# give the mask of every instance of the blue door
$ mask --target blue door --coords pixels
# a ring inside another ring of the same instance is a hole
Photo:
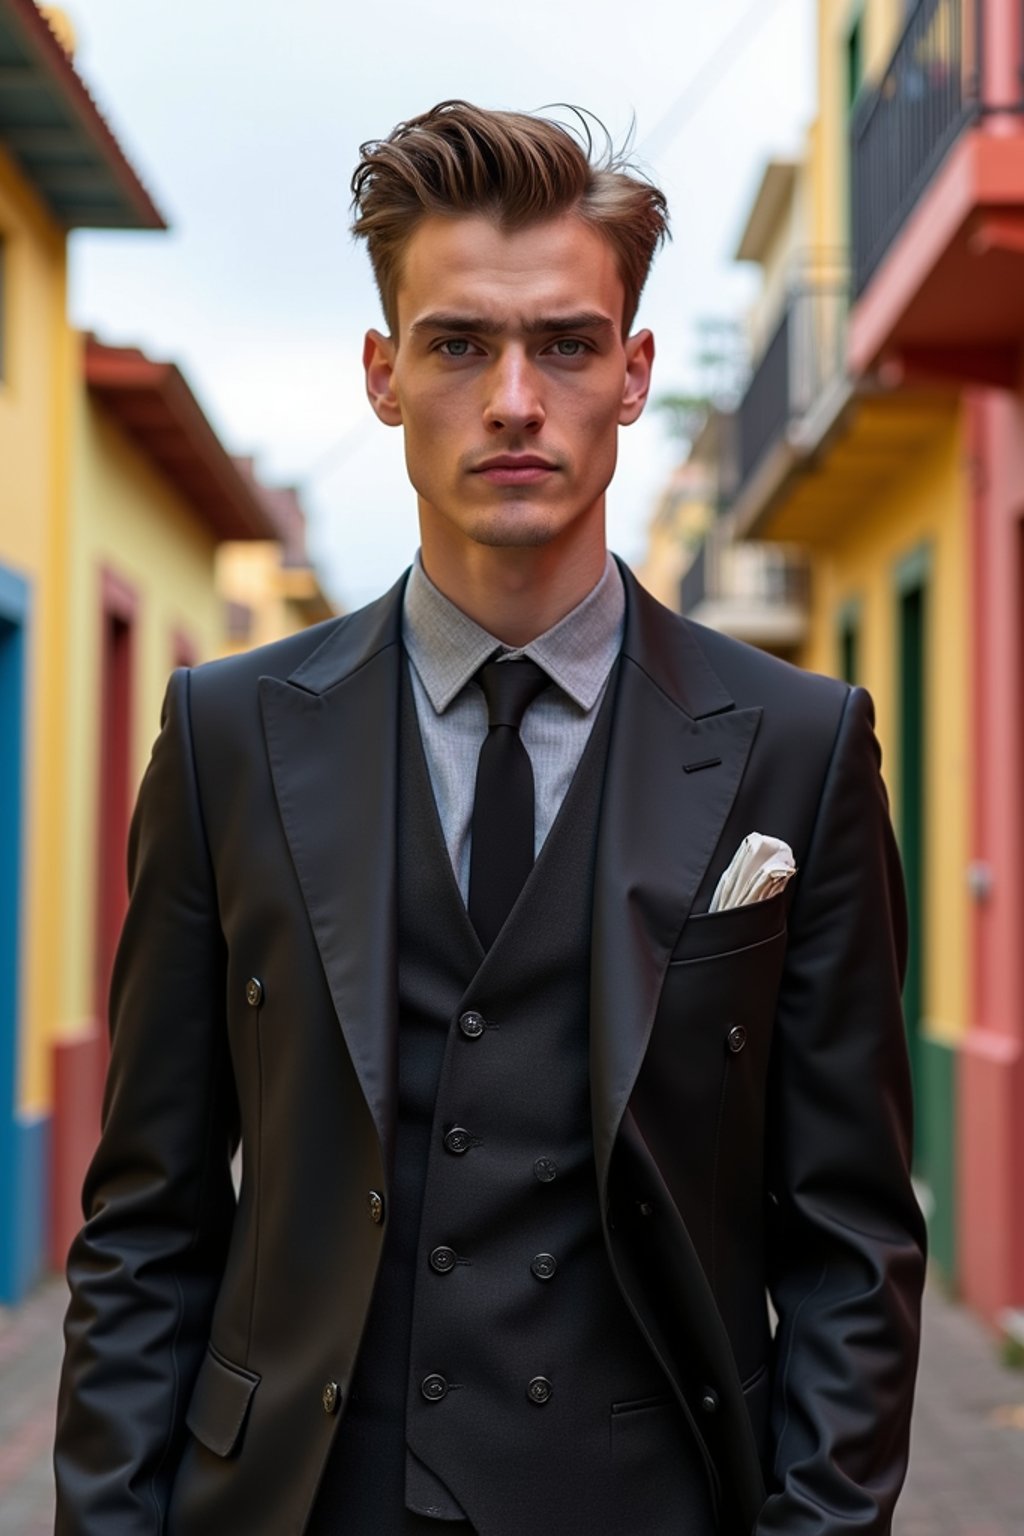
[[[41,1262],[45,1191],[41,1170],[33,1167],[36,1138],[18,1114],[18,1076],[20,936],[19,910],[22,892],[22,838],[25,731],[25,656],[29,590],[25,581],[0,565],[0,1303],[16,1302],[38,1271]]]

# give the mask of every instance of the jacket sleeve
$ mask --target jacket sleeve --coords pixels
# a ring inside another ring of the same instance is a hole
[[[131,826],[128,857],[130,900],[111,981],[111,1057],[103,1108],[102,1135],[82,1191],[85,1225],[72,1246],[67,1267],[71,1297],[65,1325],[66,1350],[60,1386],[56,1444],[57,1536],[153,1536],[162,1531],[169,1491],[184,1435],[184,1416],[208,1332],[235,1207],[230,1165],[237,1116],[226,1045],[224,944],[194,771],[189,720],[190,674],[179,669],[167,685],[159,734],[141,787]]]
[[[870,695],[856,687],[847,695],[790,918],[790,935],[773,1042],[767,1151],[769,1194],[769,1288],[778,1319],[771,1418],[774,1465],[754,1536],[887,1536],[906,1468],[925,1264],[925,1225],[910,1182],[911,1090],[900,995],[907,955],[907,918],[902,872],[890,821]]]

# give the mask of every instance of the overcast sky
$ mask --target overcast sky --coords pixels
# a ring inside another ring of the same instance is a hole
[[[446,97],[461,96],[485,106],[533,109],[558,100],[578,103],[597,113],[620,140],[635,114],[638,157],[669,197],[674,239],[659,257],[637,319],[657,336],[655,394],[691,387],[697,317],[743,314],[757,278],[730,259],[766,158],[798,152],[813,109],[813,0],[625,0],[517,0],[515,7],[482,6],[478,0],[361,0],[173,0],[68,0],[78,39],[77,66],[171,227],[170,234],[74,234],[71,246],[71,318],[111,343],[139,345],[156,358],[177,360],[231,451],[254,453],[265,480],[300,483],[310,520],[310,546],[329,592],[350,607],[375,595],[404,567],[416,546],[415,500],[404,476],[400,434],[377,424],[365,399],[359,359],[363,332],[381,319],[365,253],[348,235],[348,182],[361,143]],[[650,412],[621,436],[619,471],[609,494],[609,540],[628,560],[640,557],[653,499],[676,454],[660,417]]]

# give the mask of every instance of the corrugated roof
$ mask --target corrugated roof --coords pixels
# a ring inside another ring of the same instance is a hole
[[[0,0],[0,139],[58,221],[65,228],[165,229],[166,223],[108,125],[78,72],[34,0]]]

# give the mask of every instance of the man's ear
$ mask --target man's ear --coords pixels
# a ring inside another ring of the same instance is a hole
[[[635,421],[643,411],[649,393],[655,350],[654,338],[651,330],[643,330],[628,338],[625,343],[626,372],[619,418],[620,425],[628,425]]]
[[[366,333],[363,350],[363,361],[367,394],[373,410],[383,423],[390,426],[400,426],[402,421],[401,411],[393,385],[393,375],[396,345],[393,339],[371,329]]]

